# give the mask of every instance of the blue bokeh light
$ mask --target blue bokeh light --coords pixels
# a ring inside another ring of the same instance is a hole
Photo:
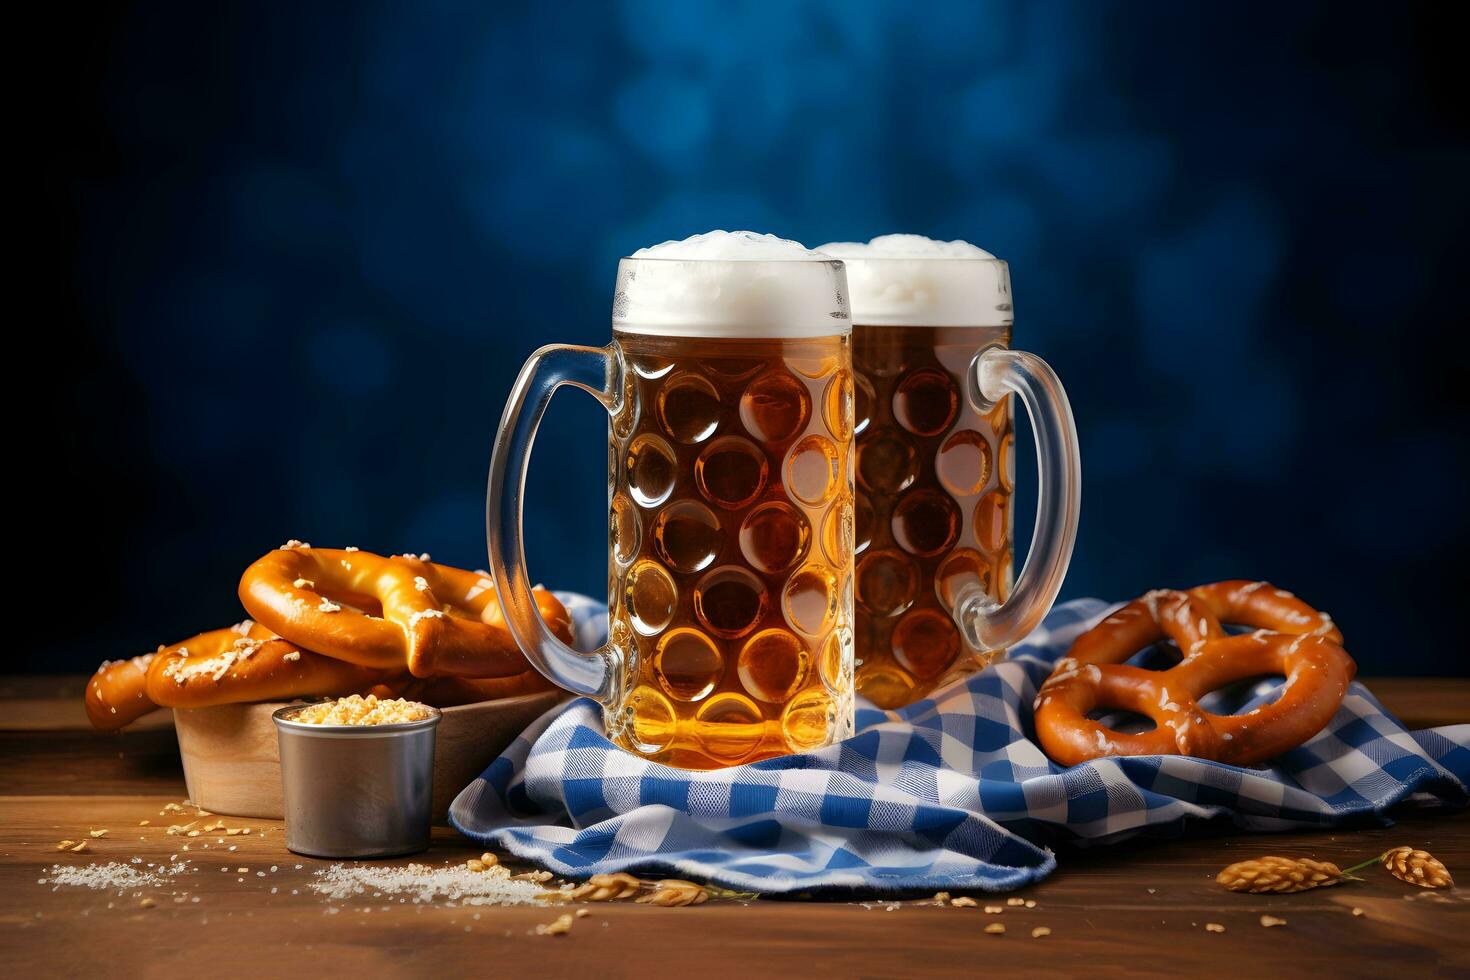
[[[104,372],[60,381],[79,416],[126,418],[124,460],[113,428],[78,426],[66,445],[133,497],[110,537],[115,608],[55,643],[56,669],[145,649],[234,618],[233,580],[251,558],[289,536],[481,562],[483,473],[504,397],[523,359],[544,342],[605,343],[617,257],[642,246],[718,227],[749,227],[815,243],[898,230],[970,239],[1011,261],[1018,313],[1016,344],[1048,357],[1068,385],[1082,436],[1085,478],[1083,528],[1065,595],[1131,596],[1149,588],[1238,575],[1273,578],[1338,615],[1366,671],[1463,671],[1443,654],[1444,629],[1421,610],[1459,601],[1446,576],[1465,549],[1466,410],[1453,407],[1450,346],[1467,214],[1466,140],[1414,54],[1425,30],[1404,12],[1353,20],[1326,3],[1215,6],[794,0],[785,3],[393,4],[370,0],[345,13],[266,4],[242,15],[177,2],[121,12],[94,93],[106,154],[74,177],[76,301]],[[551,585],[599,594],[605,589],[604,424],[595,405],[563,406],[559,398],[539,439],[528,518],[533,570]],[[159,612],[181,574],[196,592]]]

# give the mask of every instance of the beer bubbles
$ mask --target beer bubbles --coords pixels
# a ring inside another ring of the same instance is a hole
[[[843,264],[789,241],[747,232],[714,232],[641,250],[620,264],[613,324],[632,404],[630,428],[612,430],[611,617],[630,666],[631,713],[609,714],[610,733],[621,745],[662,762],[699,768],[728,765],[818,746],[851,731],[854,500],[852,454],[855,406]]]

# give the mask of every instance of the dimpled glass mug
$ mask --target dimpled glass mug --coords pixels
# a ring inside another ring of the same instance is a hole
[[[1055,601],[1073,550],[1080,500],[1080,462],[1072,413],[1059,379],[1039,357],[1009,349],[1013,316],[1007,263],[966,242],[938,242],[914,235],[888,235],[865,244],[831,243],[820,250],[845,261],[851,291],[856,389],[857,458],[855,612],[857,691],[884,708],[911,703],[959,676],[981,669],[1036,626]],[[1018,394],[1030,417],[1037,444],[1039,487],[1035,529],[1025,568],[1014,584],[1011,503],[1015,482],[1010,394]]]
[[[853,724],[853,384],[846,282],[842,263],[773,236],[715,232],[642,250],[620,263],[613,309],[613,342],[604,348],[545,346],[526,362],[508,401],[492,458],[486,509],[490,566],[508,626],[533,665],[558,685],[601,702],[610,739],[631,752],[669,765],[706,770],[819,747],[851,735]],[[594,654],[578,653],[558,640],[537,615],[524,560],[521,521],[525,468],[536,428],[555,389],[567,383],[592,393],[609,412],[609,641]]]

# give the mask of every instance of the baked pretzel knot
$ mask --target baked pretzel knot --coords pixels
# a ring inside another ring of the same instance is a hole
[[[226,704],[370,693],[386,698],[404,697],[442,707],[516,696],[550,689],[550,685],[534,668],[506,677],[484,679],[444,676],[417,679],[404,668],[389,670],[362,667],[301,648],[248,619],[232,627],[210,631],[142,656],[103,664],[89,681],[84,695],[87,714],[94,727],[104,730],[118,730],[157,708],[200,708]]]
[[[552,686],[523,657],[507,627],[490,578],[406,555],[388,558],[355,549],[314,549],[293,541],[252,564],[240,580],[240,599],[254,618],[231,628],[210,631],[137,658],[104,663],[87,683],[85,702],[88,716],[97,729],[118,729],[160,706],[182,708],[360,693],[409,698],[444,707],[549,690]],[[538,588],[534,595],[540,615],[562,640],[572,641],[570,614],[552,594]]]
[[[1129,603],[1078,638],[1041,688],[1035,703],[1035,728],[1044,750],[1056,762],[1069,766],[1108,755],[1179,754],[1244,766],[1257,764],[1304,743],[1333,718],[1356,669],[1330,616],[1263,582],[1228,581],[1181,591],[1157,590]],[[1210,692],[1248,677],[1281,674],[1287,679],[1277,700],[1241,715],[1221,716],[1204,711],[1197,702]],[[1183,658],[1170,669],[1155,672],[1123,663],[1148,646],[1165,639],[1173,640]],[[1087,717],[1099,709],[1128,710],[1151,718],[1156,728],[1136,735],[1114,731]],[[1254,627],[1254,633],[1227,635],[1221,623]]]
[[[395,679],[394,673],[360,667],[302,649],[249,620],[232,627],[207,632],[140,657],[103,664],[88,683],[84,701],[93,726],[105,730],[121,728],[158,707],[195,708],[221,704],[331,695],[366,689]]]
[[[530,667],[504,623],[490,578],[406,555],[387,558],[366,552],[300,546],[273,550],[247,568],[240,582],[239,596],[248,613],[264,627],[330,658],[380,670],[406,669],[415,677],[453,676],[476,678],[500,678],[525,673]],[[536,590],[538,609],[550,627],[566,641],[571,639],[569,614],[549,592]]]

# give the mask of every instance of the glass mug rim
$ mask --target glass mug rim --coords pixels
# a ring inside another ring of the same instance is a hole
[[[774,259],[768,254],[745,255],[737,251],[718,256],[665,255],[627,256],[619,260],[612,301],[612,328],[628,333],[688,336],[770,338],[823,336],[845,332],[851,322],[846,265],[839,260],[807,251]]]
[[[1011,291],[1008,260],[989,255],[900,254],[855,250],[855,254],[838,253],[845,263],[849,290],[848,295],[851,318],[857,326],[910,326],[983,327],[1011,326],[1014,321],[1014,303]]]

